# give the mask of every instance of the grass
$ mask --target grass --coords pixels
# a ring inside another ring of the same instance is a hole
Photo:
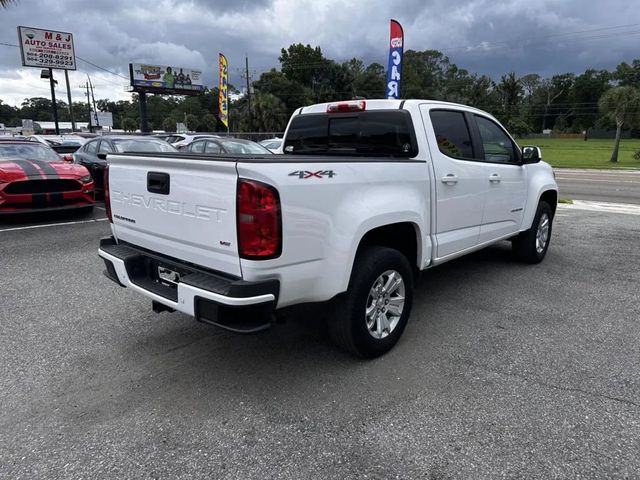
[[[573,204],[573,200],[567,197],[561,197],[558,199],[558,203],[563,204]]]
[[[640,168],[640,161],[632,158],[633,153],[640,148],[640,139],[621,139],[620,147],[617,164],[609,162],[613,147],[614,140],[592,139],[586,141],[579,139],[545,138],[535,138],[533,139],[520,139],[518,142],[520,146],[527,145],[535,145],[541,148],[543,160],[549,163],[554,167],[577,168],[594,168],[598,169],[617,168]]]

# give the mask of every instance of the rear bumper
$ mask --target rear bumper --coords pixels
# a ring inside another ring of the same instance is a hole
[[[267,328],[269,321],[264,319],[275,310],[279,292],[279,282],[275,280],[249,282],[202,270],[178,260],[154,253],[129,244],[117,243],[109,237],[100,241],[99,256],[104,260],[106,267],[105,275],[118,284],[136,291],[161,304],[194,317],[198,320],[238,332],[249,333]],[[157,273],[158,266],[167,267],[181,275],[173,287],[160,280]],[[239,310],[251,310],[250,318],[238,319]]]

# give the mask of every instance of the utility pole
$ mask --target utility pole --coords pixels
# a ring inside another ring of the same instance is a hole
[[[73,112],[72,99],[70,85],[69,83],[68,70],[64,70],[65,74],[66,85],[67,91],[68,100],[70,117],[72,126],[72,133],[75,132],[76,128]]]
[[[250,86],[251,78],[249,70],[248,56],[245,56],[245,73],[246,81],[247,97],[248,109],[249,131],[252,132],[253,130],[253,122],[251,106],[251,95]]]
[[[91,104],[89,90],[89,83],[87,82],[85,83],[86,89],[86,93],[87,101],[89,109],[89,117],[90,115],[89,122],[89,130],[92,134],[93,132],[93,123],[91,120]]]
[[[89,85],[91,90],[91,94],[93,105],[93,110],[95,115],[96,127],[100,127],[97,113],[97,109],[94,94],[93,86],[91,81],[89,75],[87,75],[89,81]]]
[[[54,85],[55,81],[53,75],[53,69],[49,67],[49,77],[51,92],[52,99],[53,113],[55,125],[55,129],[56,135],[60,135],[57,107],[55,95],[55,87]]]

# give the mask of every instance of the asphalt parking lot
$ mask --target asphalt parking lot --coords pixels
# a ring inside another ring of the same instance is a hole
[[[538,267],[512,263],[507,242],[429,271],[419,280],[413,316],[402,340],[392,352],[374,361],[360,361],[336,350],[328,340],[317,309],[257,336],[237,336],[202,325],[180,314],[153,314],[147,300],[106,280],[96,251],[98,239],[109,231],[100,209],[92,216],[56,218],[60,225],[43,227],[44,222],[0,223],[0,375],[0,478],[428,478],[636,478],[640,469],[640,240],[640,216],[561,209],[547,259]]]

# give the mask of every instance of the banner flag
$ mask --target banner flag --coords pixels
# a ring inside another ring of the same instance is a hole
[[[228,74],[228,63],[225,54],[219,53],[219,118],[228,130],[228,94],[227,90]]]
[[[390,46],[387,72],[386,99],[400,99],[403,50],[404,36],[402,26],[395,20],[391,19],[390,24]]]

